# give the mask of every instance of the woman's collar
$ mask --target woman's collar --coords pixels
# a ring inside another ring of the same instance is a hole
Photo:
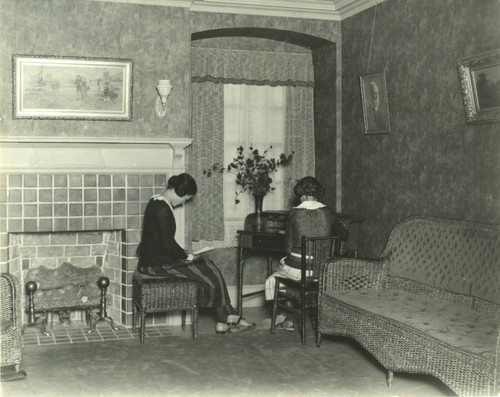
[[[162,195],[161,194],[157,194],[150,197],[154,200],[156,200],[163,201],[168,204],[168,205],[171,209],[173,212],[173,207],[169,201]]]
[[[299,205],[293,208],[301,209],[305,209],[312,210],[320,208],[326,207],[326,205],[318,201],[304,201]]]

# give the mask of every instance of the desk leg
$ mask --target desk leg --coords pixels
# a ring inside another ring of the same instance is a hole
[[[272,273],[272,256],[268,255],[267,256],[267,277],[269,278]]]
[[[243,248],[239,247],[238,246],[237,253],[237,259],[238,265],[237,263],[238,268],[237,273],[238,271],[238,308],[239,316],[242,316],[242,305],[243,283],[243,264],[244,260],[243,255]]]

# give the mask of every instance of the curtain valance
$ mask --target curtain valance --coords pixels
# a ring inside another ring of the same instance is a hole
[[[314,73],[311,54],[275,52],[251,51],[194,47],[192,51],[192,82],[199,82],[209,81],[215,83],[284,86],[314,86]]]

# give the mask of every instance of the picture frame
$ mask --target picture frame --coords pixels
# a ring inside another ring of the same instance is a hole
[[[132,121],[133,83],[133,61],[129,59],[55,56],[28,55],[12,55],[13,86],[13,119],[46,119],[79,120],[127,121]]]
[[[471,125],[497,123],[500,122],[500,48],[493,51],[470,57],[459,62],[458,67],[458,74],[462,93],[466,122]]]
[[[390,133],[391,129],[390,123],[387,90],[385,75],[385,71],[381,71],[376,73],[360,76],[360,86],[365,134],[385,134]]]

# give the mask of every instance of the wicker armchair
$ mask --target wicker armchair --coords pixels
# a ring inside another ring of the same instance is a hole
[[[392,382],[393,372],[403,372],[429,374],[439,379],[457,394],[463,396],[497,396],[500,392],[500,232],[499,226],[426,217],[411,217],[395,226],[384,251],[379,259],[335,258],[327,261],[320,276],[318,341],[321,335],[341,335],[353,338],[372,354],[388,371],[388,384]]]
[[[21,334],[21,310],[18,280],[12,274],[2,273],[0,275],[0,363],[2,371],[2,380],[5,380],[6,367],[15,366],[16,373],[25,376],[24,372],[19,370],[22,355],[21,350],[22,343]],[[14,375],[9,370],[8,376],[12,377]]]

